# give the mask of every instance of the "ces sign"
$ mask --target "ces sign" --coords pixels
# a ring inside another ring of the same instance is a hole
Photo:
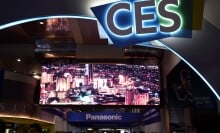
[[[181,0],[124,0],[92,8],[92,10],[99,21],[115,45],[120,46],[134,45],[137,43],[145,42],[163,38],[173,36],[183,36],[182,32],[186,36],[191,37],[191,32],[187,31],[188,32],[184,31],[183,18],[182,11],[180,11],[181,4]],[[188,6],[192,8],[192,5]]]
[[[167,5],[171,4],[177,6],[178,6],[178,0],[163,0],[159,2],[157,10],[159,12],[154,12],[150,11],[145,13],[141,10],[144,8],[156,7],[154,0],[149,0],[147,1],[135,1],[133,4],[129,3],[117,3],[110,7],[106,15],[107,23],[106,23],[110,31],[115,34],[121,36],[128,35],[132,33],[133,32],[135,32],[135,34],[144,34],[155,33],[159,31],[167,33],[174,32],[178,30],[180,28],[181,24],[181,20],[180,16],[177,12],[173,11],[168,11],[165,9]],[[132,24],[134,29],[132,29],[132,26],[126,27],[128,28],[123,28],[119,26],[117,26],[117,22],[115,20],[121,15],[116,15],[121,13],[119,12],[125,12],[122,10],[124,10],[129,13],[132,13],[135,18],[134,20],[134,24]],[[173,22],[171,25],[165,26],[167,25],[162,25],[160,24],[158,28],[156,25],[148,25],[144,26],[143,22],[146,21],[150,21],[156,19],[156,15],[159,13],[162,17],[169,19]],[[132,6],[133,7],[135,8],[133,10]]]

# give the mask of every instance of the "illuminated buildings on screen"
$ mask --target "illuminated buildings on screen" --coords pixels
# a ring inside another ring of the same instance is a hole
[[[42,74],[41,83],[41,92],[42,101],[45,101],[44,96],[45,93],[49,94],[51,90],[57,92],[59,98],[64,99],[68,94],[70,90],[73,94],[76,90],[83,91],[87,91],[96,90],[98,93],[89,94],[88,96],[98,97],[101,95],[112,95],[112,97],[120,99],[120,98],[124,98],[124,103],[122,104],[129,105],[147,105],[150,100],[155,95],[148,95],[151,94],[157,94],[159,89],[159,72],[157,67],[149,67],[141,65],[127,65],[105,64],[76,64],[72,65],[65,65],[61,67],[49,67],[43,70]],[[118,100],[121,102],[122,100]]]
[[[126,90],[125,103],[127,105],[147,105],[148,101],[149,101],[149,94],[147,93],[137,93],[137,90]]]

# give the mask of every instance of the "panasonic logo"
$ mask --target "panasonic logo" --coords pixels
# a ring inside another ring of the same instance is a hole
[[[119,121],[123,119],[122,115],[114,114],[116,115],[98,115],[86,114],[86,120],[104,120],[109,121],[107,120],[112,121]]]

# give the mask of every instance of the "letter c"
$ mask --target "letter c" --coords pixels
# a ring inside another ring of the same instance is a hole
[[[119,28],[115,26],[114,21],[114,16],[116,11],[120,9],[123,9],[130,10],[130,4],[128,3],[119,3],[111,7],[107,14],[107,24],[110,30],[114,33],[118,35],[122,35],[120,36],[126,35],[130,35],[128,34],[132,33],[132,28],[130,27],[126,29],[119,29]]]

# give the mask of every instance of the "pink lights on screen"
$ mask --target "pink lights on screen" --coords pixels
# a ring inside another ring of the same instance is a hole
[[[68,32],[72,29],[70,29],[70,25],[67,18],[49,18],[51,19],[47,19],[46,22],[46,31],[50,33],[53,32]]]
[[[49,65],[42,67],[43,69],[41,83],[41,91],[40,104],[71,104],[75,105],[82,104],[89,105],[93,104],[98,105],[160,105],[160,99],[159,94],[160,90],[159,79],[159,70],[157,66],[131,65],[102,64],[72,64],[70,65],[57,66],[53,65],[49,66]],[[50,93],[55,93],[51,97]]]

